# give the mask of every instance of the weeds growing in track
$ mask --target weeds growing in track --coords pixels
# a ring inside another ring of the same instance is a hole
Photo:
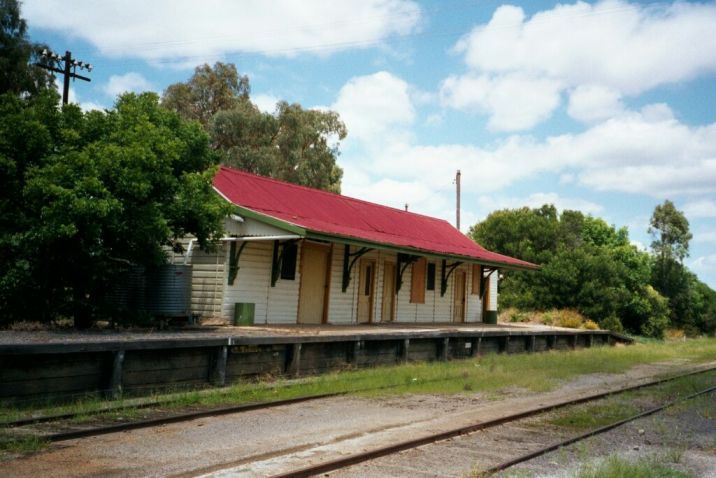
[[[661,456],[655,456],[645,457],[635,461],[630,461],[620,457],[613,455],[595,464],[588,464],[582,466],[575,476],[575,478],[622,478],[626,477],[633,478],[689,478],[693,475],[681,471],[674,467],[669,457]]]

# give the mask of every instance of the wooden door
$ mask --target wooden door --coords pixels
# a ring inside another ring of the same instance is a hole
[[[466,275],[465,271],[455,270],[454,289],[453,322],[464,322],[465,315],[466,293],[465,295]]]
[[[381,321],[386,322],[394,321],[395,311],[395,295],[396,273],[396,265],[391,262],[385,262],[384,267],[384,276],[382,302],[381,315]]]
[[[375,260],[363,259],[360,261],[358,298],[357,311],[357,323],[368,323],[372,322],[373,316],[374,292],[375,272],[376,264]]]
[[[305,324],[320,324],[324,322],[328,284],[328,272],[330,247],[306,242],[302,245],[301,266],[301,280],[299,296],[298,317],[298,323]]]

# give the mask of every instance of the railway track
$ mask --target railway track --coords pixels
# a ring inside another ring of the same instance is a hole
[[[507,469],[513,466],[533,459],[558,449],[604,433],[631,422],[657,413],[678,404],[712,392],[716,391],[716,385],[667,403],[633,415],[629,417],[569,438],[561,440],[526,454],[521,455],[512,459],[486,469],[484,473],[490,475]]]
[[[554,402],[546,406],[536,407],[492,420],[458,427],[433,434],[399,442],[386,447],[372,449],[363,453],[357,453],[343,458],[285,472],[275,472],[274,476],[294,477],[320,474],[343,470],[347,467],[404,451],[465,435],[469,435],[481,430],[495,429],[502,425],[508,425],[516,421],[573,405],[592,401],[630,391],[663,384],[675,380],[716,370],[713,365],[684,373],[607,391],[583,396],[577,399]],[[145,428],[209,417],[262,409],[321,399],[344,394],[349,392],[339,392],[334,394],[317,395],[263,403],[258,403],[178,414],[160,418],[128,423],[116,424],[89,429],[65,431],[44,436],[51,441],[59,441],[105,434],[141,428]],[[532,450],[529,454],[502,461],[503,465],[520,457],[523,461],[534,457]],[[550,450],[565,445],[561,442],[550,446]],[[219,465],[213,469],[219,472],[223,467]],[[708,393],[712,388],[699,393]],[[649,410],[654,413],[659,410]],[[542,453],[549,451],[545,448]],[[187,476],[195,475],[190,472]]]
[[[716,370],[716,366],[704,369],[609,391],[532,409],[491,420],[460,427],[382,447],[290,471],[271,475],[274,478],[297,478],[314,476],[342,470],[366,462],[438,442],[513,423],[524,419],[567,407],[597,400],[627,392],[655,386],[683,378]],[[715,391],[716,385],[703,390],[642,412],[610,424],[573,437],[566,438],[521,455],[508,459],[481,471],[488,475],[493,474],[560,448],[608,431],[637,419],[654,414],[678,403]]]
[[[153,427],[203,418],[260,410],[335,397],[343,396],[354,393],[392,389],[404,384],[393,384],[376,387],[368,387],[359,389],[304,396],[286,399],[247,403],[236,405],[204,409],[172,414],[156,418],[112,424],[77,430],[64,431],[43,435],[44,439],[53,442],[88,437],[137,429]],[[160,408],[171,402],[157,400],[141,403],[141,404],[99,409],[90,412],[55,414],[46,416],[28,417],[0,423],[0,428],[17,429],[27,426],[57,422],[70,422],[80,417],[99,416],[103,414],[129,410],[146,409],[154,407]],[[459,377],[445,377],[441,378],[423,381],[423,383],[452,380]]]

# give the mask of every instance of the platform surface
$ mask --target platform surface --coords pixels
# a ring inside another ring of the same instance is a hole
[[[114,342],[190,340],[233,338],[268,338],[275,339],[300,337],[304,338],[313,337],[320,339],[363,336],[382,336],[408,337],[429,334],[449,334],[454,333],[465,334],[490,332],[500,334],[543,334],[552,332],[561,334],[594,333],[595,331],[554,327],[537,324],[511,323],[486,324],[482,323],[453,324],[381,323],[361,325],[266,325],[244,326],[199,326],[168,330],[144,329],[122,330],[91,330],[85,331],[63,330],[33,331],[0,331],[0,345],[13,345]]]

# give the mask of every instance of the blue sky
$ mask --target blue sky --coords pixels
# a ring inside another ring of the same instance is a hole
[[[135,1],[25,0],[22,5],[32,40],[47,43],[58,54],[70,49],[76,58],[93,64],[92,83],[73,82],[72,99],[84,108],[108,108],[121,91],[163,91],[169,84],[188,79],[196,65],[218,61],[234,62],[241,73],[250,76],[253,102],[270,112],[278,99],[339,111],[350,133],[340,146],[344,194],[418,212],[454,220],[454,174],[462,170],[462,224],[464,230],[496,209],[554,203],[559,209],[578,209],[629,229],[631,239],[641,247],[649,245],[648,221],[654,206],[669,198],[686,213],[694,236],[687,265],[716,289],[716,3],[687,2],[514,2],[449,0],[430,2],[403,0],[284,1],[178,0]]]

